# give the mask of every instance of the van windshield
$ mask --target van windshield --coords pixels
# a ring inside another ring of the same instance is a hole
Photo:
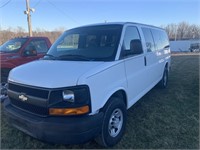
[[[115,59],[115,57],[119,43],[122,27],[121,25],[102,25],[100,26],[92,26],[76,28],[68,31],[64,32],[59,38],[52,46],[48,52],[44,59],[68,60],[77,61],[110,61]]]
[[[27,40],[27,38],[15,38],[17,39],[12,39],[6,42],[2,45],[0,47],[0,52],[11,53],[17,52],[23,45]]]

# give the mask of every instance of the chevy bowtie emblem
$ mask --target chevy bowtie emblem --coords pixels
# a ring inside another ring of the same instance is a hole
[[[26,94],[20,94],[19,97],[19,99],[23,101],[27,101],[28,99],[29,98],[24,95]]]

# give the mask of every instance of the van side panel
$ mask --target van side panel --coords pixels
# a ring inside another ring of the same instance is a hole
[[[143,91],[145,90],[149,83],[148,82],[148,78],[146,77],[147,73],[146,67],[144,63],[144,55],[139,55],[141,56],[137,56],[129,58],[125,60],[124,60],[126,71],[128,86],[127,90],[128,102],[128,107],[132,106],[139,98],[138,97],[139,93],[140,94],[144,95]]]
[[[140,34],[143,49],[144,53],[137,56],[133,56],[129,58],[125,58],[124,60],[127,78],[128,85],[127,89],[128,105],[128,109],[150,90],[162,79],[163,74],[165,65],[168,63],[170,66],[170,51],[169,44],[168,47],[159,48],[159,45],[162,45],[164,40],[167,44],[169,43],[168,39],[165,31],[159,28],[155,28],[150,26],[136,25],[134,25],[136,28],[137,27]],[[146,43],[144,34],[142,30],[142,27],[148,28],[152,41],[152,47],[154,47],[155,48],[151,50],[153,51],[148,51]],[[158,38],[157,40],[155,36],[151,30],[157,31],[155,32],[160,34],[156,37]],[[127,24],[124,28],[125,31],[125,27],[130,26],[134,26],[132,25],[134,24]],[[146,65],[145,62],[145,58],[146,60]]]

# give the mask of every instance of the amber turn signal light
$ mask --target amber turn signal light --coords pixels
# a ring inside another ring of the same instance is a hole
[[[49,108],[49,115],[78,115],[85,114],[89,112],[89,106],[81,106],[83,107],[73,108]]]

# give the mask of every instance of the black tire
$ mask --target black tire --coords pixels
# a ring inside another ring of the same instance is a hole
[[[163,73],[163,76],[158,85],[159,85],[159,88],[164,89],[167,87],[168,83],[168,70],[166,66]]]
[[[126,120],[127,116],[126,107],[123,101],[119,98],[114,97],[110,99],[103,109],[104,115],[103,121],[102,128],[100,135],[95,139],[97,143],[104,147],[111,147],[117,144],[121,139],[124,133],[126,125]],[[112,129],[112,133],[111,131]],[[115,127],[116,126],[118,127]]]

